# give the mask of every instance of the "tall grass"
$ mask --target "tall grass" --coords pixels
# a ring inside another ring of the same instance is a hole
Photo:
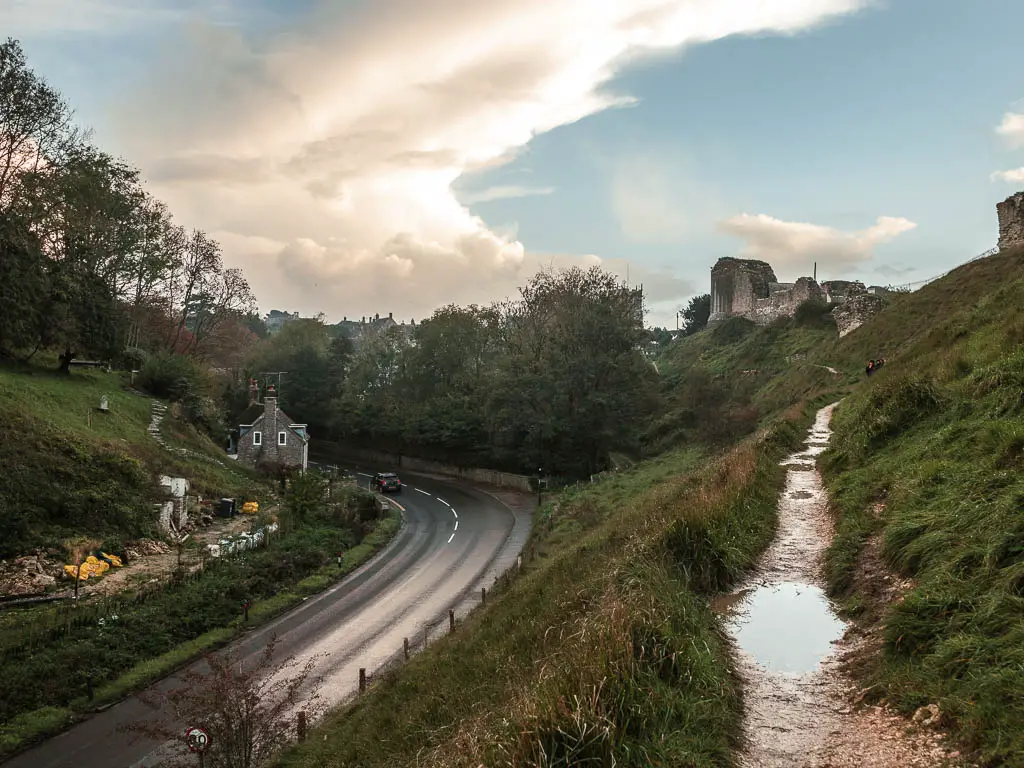
[[[902,601],[882,607],[883,653],[867,671],[864,682],[908,713],[925,704],[938,702],[946,723],[980,762],[987,765],[1024,765],[1024,612],[1024,454],[1024,280],[1019,278],[1022,255],[1015,251],[987,264],[976,263],[945,279],[933,292],[939,299],[952,295],[958,284],[975,302],[905,337],[898,355],[835,411],[833,447],[824,455],[824,467],[838,516],[838,533],[828,555],[828,576],[833,594],[856,599],[857,570],[872,539],[885,564],[911,581],[911,587]],[[993,277],[997,268],[1005,273],[980,292],[981,276]]]
[[[708,606],[707,594],[730,585],[751,564],[773,535],[776,498],[785,477],[777,459],[801,440],[799,427],[784,421],[708,463],[695,451],[677,452],[558,498],[539,515],[534,542],[540,556],[481,610],[468,616],[459,631],[380,679],[373,690],[346,711],[330,717],[307,743],[281,758],[283,766],[579,766],[729,766],[738,743],[741,708],[740,686],[730,670],[728,647]]]

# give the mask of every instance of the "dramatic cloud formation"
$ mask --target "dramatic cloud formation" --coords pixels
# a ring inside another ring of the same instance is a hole
[[[996,129],[997,134],[998,134],[1008,141],[1010,145],[1015,147],[1024,146],[1024,113],[1009,112],[1005,113],[1002,121]]]
[[[142,97],[126,96],[120,120],[124,150],[152,180],[152,187],[186,223],[206,228],[223,243],[228,261],[245,267],[263,306],[326,312],[331,319],[393,308],[420,315],[445,302],[483,301],[508,295],[539,265],[596,262],[593,256],[530,254],[513,234],[490,227],[460,203],[451,187],[458,178],[506,163],[536,135],[633,100],[603,89],[621,68],[638,59],[737,34],[794,33],[868,5],[868,0],[631,0],[596,4],[590,0],[392,0],[348,6],[323,0],[305,18],[272,35],[224,22],[233,10],[243,22],[253,4],[216,3],[216,20],[189,15],[184,39],[168,38],[164,65],[146,76]],[[680,231],[669,210],[642,211],[642,185],[625,211],[631,233],[664,238]],[[76,0],[70,6],[78,28],[134,6],[127,0]],[[38,23],[60,24],[59,0],[22,0],[18,5]],[[647,280],[661,292],[692,288],[667,274],[633,269],[631,281]],[[551,189],[497,188],[463,195],[464,203],[525,194],[547,194]],[[147,8],[175,9],[175,5],[151,0]]]
[[[742,214],[720,222],[719,226],[722,231],[746,240],[746,244],[742,250],[743,256],[767,261],[776,266],[805,266],[813,261],[823,262],[835,271],[870,260],[876,247],[916,227],[915,223],[903,218],[880,216],[873,227],[857,232],[845,232],[829,227],[808,223],[783,221],[763,214]]]
[[[1011,183],[1024,183],[1024,167],[1020,168],[994,172],[991,176],[992,180],[999,180]]]

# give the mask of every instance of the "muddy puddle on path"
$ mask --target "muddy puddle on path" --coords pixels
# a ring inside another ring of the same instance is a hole
[[[831,434],[829,426],[834,404],[818,411],[803,450],[781,462],[788,469],[786,487],[779,500],[778,535],[764,557],[756,574],[735,593],[717,599],[712,607],[722,615],[724,626],[736,644],[740,673],[745,685],[746,714],[744,728],[747,747],[741,761],[745,768],[784,768],[821,765],[817,757],[839,728],[839,716],[848,711],[835,675],[824,674],[823,666],[832,658],[835,646],[847,627],[836,615],[823,589],[822,556],[832,535],[826,495],[815,458],[826,448]]]

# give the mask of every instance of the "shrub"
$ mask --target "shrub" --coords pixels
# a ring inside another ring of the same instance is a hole
[[[834,306],[818,298],[809,298],[798,305],[793,314],[793,319],[797,326],[808,328],[821,328],[829,324],[834,324],[834,319],[830,316]]]
[[[137,382],[139,387],[152,395],[176,401],[182,400],[195,389],[195,384],[200,376],[195,364],[187,357],[162,352],[151,356],[143,363]]]

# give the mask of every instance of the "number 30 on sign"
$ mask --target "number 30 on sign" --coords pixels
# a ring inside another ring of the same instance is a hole
[[[211,741],[208,733],[202,729],[197,727],[190,727],[186,733],[186,744],[190,752],[197,753],[201,753],[207,750]]]

